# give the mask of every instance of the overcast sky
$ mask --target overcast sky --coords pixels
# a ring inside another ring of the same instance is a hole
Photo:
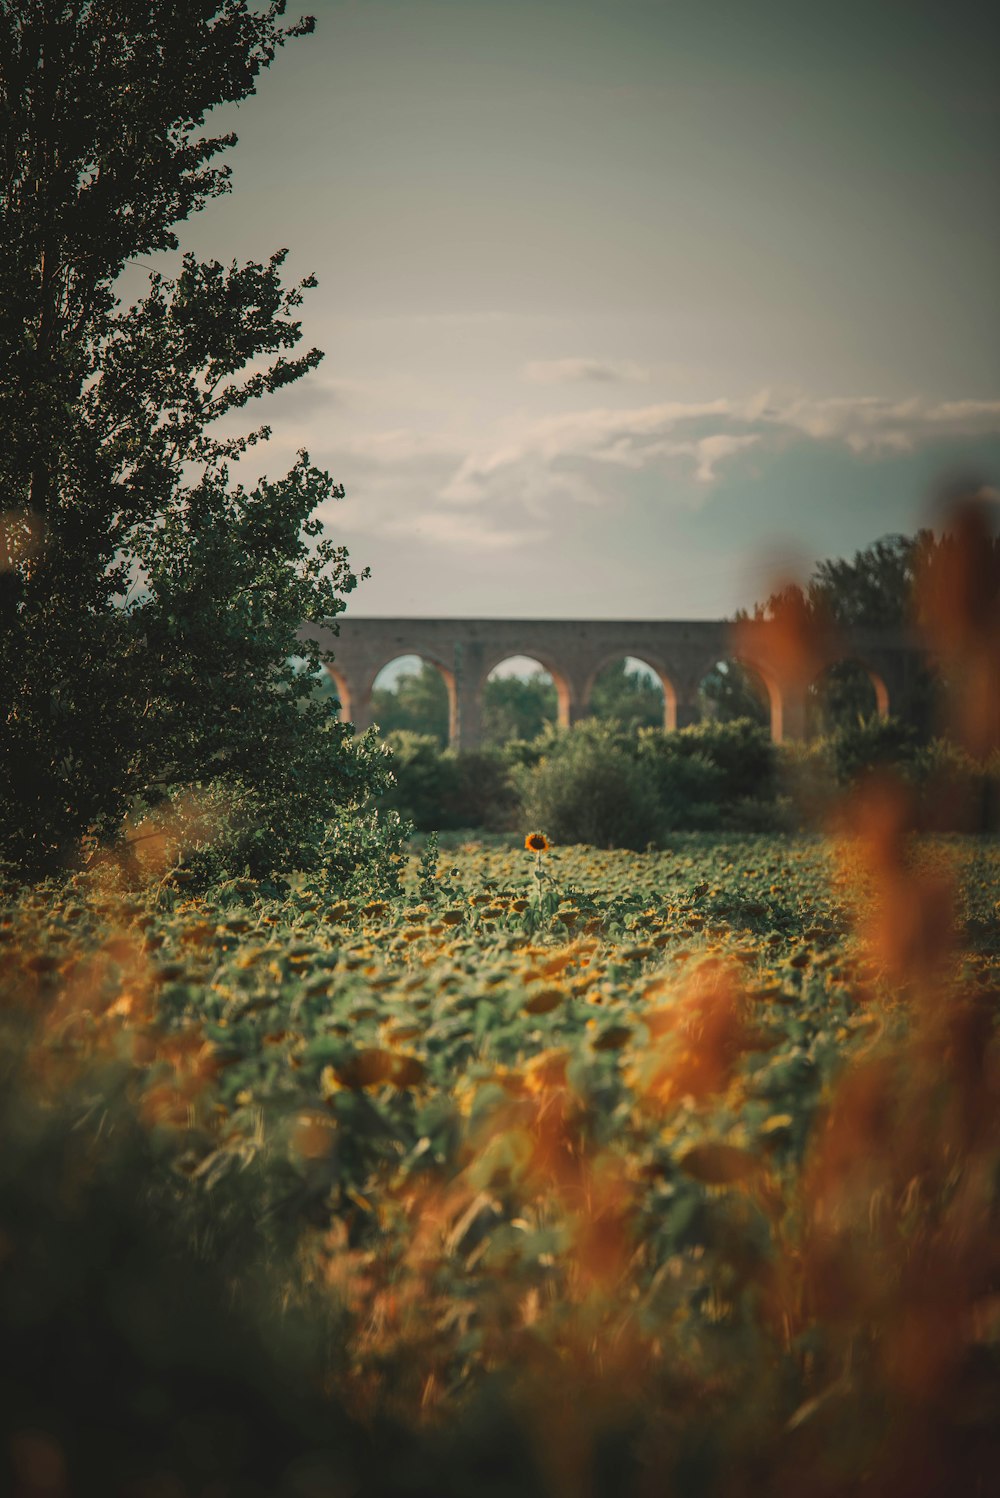
[[[327,351],[319,371],[259,409],[275,431],[263,465],[274,476],[301,445],[348,490],[323,518],[372,576],[350,600],[353,614],[720,617],[766,593],[774,568],[856,550],[882,534],[922,523],[937,485],[962,474],[1000,486],[1000,36],[986,4],[772,0],[319,0],[317,34],[287,46],[246,104],[221,115],[238,133],[232,192],[182,228],[183,245],[208,258],[260,258],[287,244],[291,271],[320,277],[302,309],[306,339]]]

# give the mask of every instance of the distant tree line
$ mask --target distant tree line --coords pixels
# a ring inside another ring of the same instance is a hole
[[[556,842],[643,850],[678,832],[787,833],[833,824],[850,803],[850,792],[870,776],[890,773],[914,800],[914,825],[934,831],[986,831],[1000,828],[1000,753],[976,758],[949,738],[926,739],[900,719],[868,719],[807,743],[774,744],[767,729],[746,718],[726,722],[708,721],[672,733],[645,727],[633,732],[593,717],[566,731],[548,726],[536,739],[463,752],[443,747],[436,738],[404,730],[387,735],[395,784],[383,795],[382,804],[421,831],[505,833],[538,825]]]

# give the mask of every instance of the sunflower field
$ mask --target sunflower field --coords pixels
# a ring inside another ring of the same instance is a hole
[[[837,839],[678,836],[656,854],[549,846],[543,833],[414,854],[393,897],[337,901],[306,879],[283,891],[235,880],[193,897],[178,873],[130,890],[109,869],[23,890],[10,886],[0,916],[3,1072],[0,1172],[0,1316],[5,1344],[0,1455],[15,1493],[178,1495],[517,1494],[987,1494],[1000,1431],[1000,1058],[996,1026],[1000,849],[992,839],[909,837],[891,794],[860,806],[856,830]]]

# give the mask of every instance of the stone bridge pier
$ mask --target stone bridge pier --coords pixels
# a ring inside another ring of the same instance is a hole
[[[765,623],[741,626],[738,641],[727,621],[601,621],[345,617],[327,626],[307,626],[299,633],[318,642],[325,666],[336,686],[343,716],[361,732],[371,724],[371,693],[380,670],[402,655],[416,655],[436,666],[446,683],[450,706],[450,743],[468,750],[482,743],[482,704],[485,682],[495,667],[514,655],[535,659],[550,673],[557,689],[559,725],[569,726],[588,713],[594,682],[604,668],[628,656],[644,661],[664,687],[664,728],[680,728],[699,720],[699,684],[720,659],[738,660],[757,674],[769,695],[772,737],[777,741],[804,737],[808,680],[789,663],[771,627]],[[811,664],[820,671],[840,659],[858,659],[872,680],[879,712],[885,716],[920,655],[910,641],[886,633],[859,635],[827,647],[826,654]]]

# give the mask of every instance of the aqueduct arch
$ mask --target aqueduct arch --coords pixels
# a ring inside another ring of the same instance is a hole
[[[480,669],[477,687],[480,721],[482,692],[490,675],[495,668],[515,656],[522,656],[535,661],[550,675],[555,686],[557,697],[557,724],[561,727],[570,727],[579,714],[571,682],[561,667],[550,655],[543,645],[542,649],[530,646],[514,651],[506,649],[487,651]]]
[[[325,663],[327,671],[331,673],[338,668],[348,681],[348,692],[354,706],[353,715],[343,712],[341,717],[354,723],[359,731],[371,724],[371,700],[377,679],[383,669],[404,656],[414,656],[436,669],[442,678],[447,692],[448,702],[448,743],[458,743],[458,696],[455,670],[442,658],[437,650],[415,644],[412,649],[394,653],[355,679],[358,684],[353,690],[351,685],[350,668],[340,660],[331,668],[331,663]]]
[[[384,618],[347,617],[323,626],[303,626],[299,638],[316,640],[341,699],[344,713],[360,732],[371,724],[371,689],[381,668],[402,655],[417,655],[435,665],[447,682],[451,707],[451,743],[460,748],[475,748],[482,739],[482,691],[490,671],[511,655],[536,658],[554,678],[559,696],[559,723],[568,727],[586,711],[594,680],[604,665],[627,656],[648,663],[664,683],[666,725],[684,727],[698,719],[698,687],[707,670],[721,658],[739,658],[764,680],[770,699],[772,736],[776,741],[805,737],[807,685],[820,672],[844,657],[859,660],[872,678],[883,716],[919,666],[924,654],[903,631],[861,631],[813,652],[808,673],[788,655],[786,644],[766,620],[741,625],[738,642],[728,621],[634,621]]]
[[[700,696],[701,686],[714,668],[722,664],[741,666],[759,685],[761,698],[765,699],[772,738],[777,742],[796,736],[785,731],[784,726],[787,692],[783,692],[779,679],[771,667],[735,642],[730,640],[728,647],[720,657],[714,655],[703,663],[696,690]]]
[[[837,659],[826,662],[811,684],[813,689],[818,688],[830,671],[837,666],[850,665],[857,667],[867,678],[873,691],[876,715],[880,718],[886,718],[889,714],[890,706],[889,689],[880,672],[866,660],[855,654],[844,654]]]
[[[342,670],[334,663],[330,661],[325,661],[325,668],[333,683],[339,700],[341,718],[345,721],[354,721],[354,706],[350,686]]]
[[[662,727],[667,730],[678,728],[678,694],[674,683],[663,664],[656,660],[646,658],[630,651],[624,654],[613,652],[604,656],[591,670],[584,686],[583,699],[583,710],[589,709],[595,684],[603,671],[623,660],[631,659],[639,661],[653,672],[662,687],[664,699],[664,720]]]

